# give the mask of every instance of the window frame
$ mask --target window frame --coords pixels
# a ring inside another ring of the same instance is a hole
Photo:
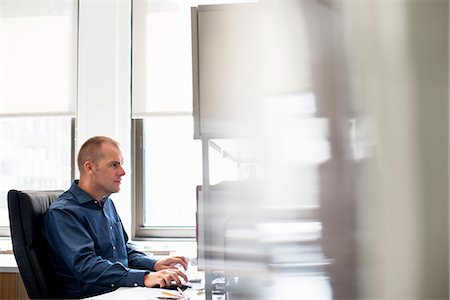
[[[192,240],[196,238],[196,226],[145,226],[144,222],[145,218],[144,180],[145,176],[144,159],[144,151],[143,147],[144,137],[144,120],[140,118],[132,120],[132,140],[131,144],[132,158],[132,167],[134,171],[131,179],[132,183],[132,208],[133,212],[132,225],[132,238],[137,240],[142,239],[167,239],[188,240]]]

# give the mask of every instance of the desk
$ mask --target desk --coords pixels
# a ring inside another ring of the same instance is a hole
[[[0,299],[28,299],[27,293],[25,288],[21,277],[13,254],[0,254]]]
[[[155,300],[159,300],[156,296],[163,296],[162,291],[172,292],[170,290],[166,290],[157,288],[133,287],[122,287],[114,291],[104,294],[98,296],[87,298],[90,299],[102,300],[113,299],[136,299]],[[198,290],[189,288],[182,292],[187,296],[186,299],[195,300],[205,300],[205,293],[198,293]]]
[[[114,291],[101,295],[88,298],[86,299],[96,299],[100,300],[115,299],[133,299],[158,300],[157,296],[164,296],[163,292],[171,292],[178,293],[178,292],[165,289],[156,288],[136,287],[121,287]],[[187,297],[184,299],[195,300],[205,300],[204,287],[203,283],[192,283],[192,288],[188,288],[182,293]],[[204,272],[198,271],[196,266],[191,266],[191,264],[185,274],[191,279],[196,278],[200,279],[204,282]],[[222,298],[213,298],[219,300]]]
[[[0,272],[3,273],[19,273],[19,272],[15,258],[13,254],[0,254]]]

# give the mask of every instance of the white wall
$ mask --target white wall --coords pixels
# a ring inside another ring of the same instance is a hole
[[[131,104],[130,90],[131,32],[131,22],[130,17],[131,1],[111,1],[79,0],[79,33],[78,88],[77,127],[75,148],[76,152],[85,140],[95,135],[105,135],[115,139],[120,143],[124,159],[124,165],[127,173],[122,182],[122,189],[119,193],[112,196],[127,231],[130,235],[131,229],[131,165],[130,142],[131,114],[130,110]]]

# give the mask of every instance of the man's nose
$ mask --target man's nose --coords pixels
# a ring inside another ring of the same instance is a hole
[[[123,167],[121,165],[120,170],[120,176],[124,176],[126,173]]]

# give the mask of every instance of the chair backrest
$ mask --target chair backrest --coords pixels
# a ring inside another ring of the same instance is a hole
[[[45,299],[58,298],[57,283],[55,282],[52,268],[48,258],[48,248],[42,233],[42,227],[43,217],[50,205],[64,191],[24,191],[10,190],[8,193],[8,205],[11,235],[14,254],[21,275],[29,297],[31,299]]]

